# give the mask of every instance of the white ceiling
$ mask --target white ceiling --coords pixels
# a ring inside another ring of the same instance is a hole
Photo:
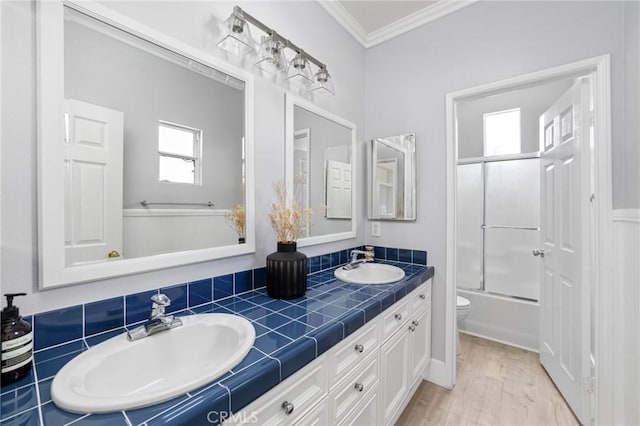
[[[398,20],[436,3],[441,0],[431,1],[405,1],[401,0],[395,1],[365,1],[343,0],[339,2],[348,11],[369,34]]]
[[[381,43],[462,8],[479,0],[366,0],[317,0],[320,5],[357,40],[365,47],[371,47]]]

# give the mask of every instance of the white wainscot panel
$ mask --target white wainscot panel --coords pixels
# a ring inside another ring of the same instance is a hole
[[[124,258],[134,258],[172,252],[238,244],[238,236],[225,222],[225,210],[179,209],[125,209],[123,214],[124,218]]]

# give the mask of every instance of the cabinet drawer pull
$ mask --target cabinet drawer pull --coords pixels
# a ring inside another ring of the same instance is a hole
[[[357,391],[362,392],[364,388],[364,385],[361,383],[355,383],[354,387]]]
[[[394,319],[401,320],[402,320],[402,314],[400,313],[396,313],[394,317],[396,318]]]
[[[424,299],[422,300],[426,299],[426,295],[425,294],[421,294],[419,295],[420,299]]]
[[[416,331],[415,330],[415,326],[413,325],[411,325],[407,328],[412,332]]]
[[[417,326],[416,327],[419,325],[419,321],[415,320],[412,321],[413,326]]]
[[[354,350],[360,353],[362,353],[364,350],[364,346],[361,344],[356,344]]]
[[[291,415],[294,410],[294,404],[287,401],[284,401],[281,406],[284,411],[286,415]]]

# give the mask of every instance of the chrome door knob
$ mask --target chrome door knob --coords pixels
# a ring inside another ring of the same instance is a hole
[[[363,384],[361,383],[355,383],[354,387],[357,391],[362,392],[364,388]]]
[[[290,415],[294,410],[294,404],[287,401],[284,401],[281,406],[284,411],[286,415]]]
[[[364,346],[361,344],[356,344],[354,348],[356,352],[362,353],[364,350]]]
[[[534,249],[532,252],[534,256],[538,256],[543,257],[545,256],[545,250],[543,249]]]
[[[396,313],[394,317],[396,318],[394,319],[401,320],[402,320],[402,314],[398,313]]]

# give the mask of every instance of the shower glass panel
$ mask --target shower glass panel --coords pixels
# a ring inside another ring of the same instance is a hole
[[[476,289],[482,289],[482,266],[483,258],[482,254],[483,238],[482,226],[483,222],[483,171],[481,163],[460,165],[457,167],[458,191],[457,244],[457,284],[459,288]]]
[[[493,162],[485,164],[486,172],[486,194],[485,199],[486,205],[485,224],[489,226],[496,225],[535,228],[539,228],[540,206],[539,190],[540,180],[540,166],[539,159],[527,159]]]
[[[485,233],[485,291],[534,300],[539,300],[539,263],[537,258],[532,255],[532,247],[536,247],[539,243],[539,231],[513,228],[486,228]]]

